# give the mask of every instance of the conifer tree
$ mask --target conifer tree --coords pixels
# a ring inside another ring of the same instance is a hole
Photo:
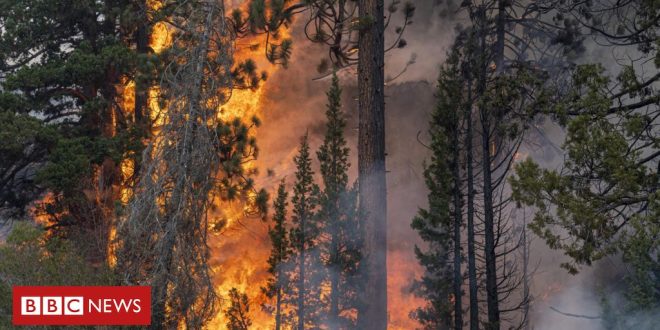
[[[415,252],[420,263],[425,269],[425,273],[418,285],[418,294],[427,300],[427,305],[416,310],[413,315],[426,329],[462,329],[461,286],[462,282],[460,252],[460,232],[462,220],[462,207],[461,178],[459,174],[459,146],[460,114],[463,110],[463,83],[460,70],[459,54],[455,47],[441,73],[438,83],[437,105],[433,113],[429,131],[431,139],[431,162],[425,166],[424,176],[429,192],[428,197],[429,209],[420,209],[417,216],[413,219],[412,226],[429,246],[425,251],[416,245]]]
[[[224,312],[228,320],[226,325],[228,330],[249,330],[252,325],[252,321],[249,317],[250,310],[250,306],[247,294],[239,292],[236,288],[232,288],[229,292],[229,307]]]
[[[111,1],[59,1],[56,5],[50,0],[27,1],[21,0],[0,2],[0,24],[3,30],[0,37],[0,114],[22,121],[25,117],[35,125],[25,128],[31,130],[31,143],[23,148],[27,157],[8,165],[8,171],[0,174],[0,204],[4,200],[19,208],[39,197],[39,193],[49,189],[53,197],[45,209],[51,220],[50,228],[67,237],[83,237],[91,234],[103,236],[113,212],[117,189],[122,180],[119,170],[119,162],[124,154],[130,152],[134,144],[129,111],[118,100],[122,82],[132,78],[136,65],[132,41],[126,33],[135,29],[134,11],[123,2]],[[107,244],[89,244],[89,240],[79,240],[88,257],[98,261],[104,258]],[[11,128],[4,120],[0,125],[0,132]],[[21,144],[20,136],[12,136],[12,143]],[[16,194],[17,183],[21,190],[28,193]],[[51,138],[40,138],[45,134]],[[6,168],[0,165],[0,171]]]
[[[328,324],[330,329],[342,329],[354,327],[354,320],[343,316],[342,312],[357,311],[357,305],[356,296],[359,283],[357,275],[362,238],[362,234],[358,225],[357,195],[356,190],[348,187],[349,151],[344,135],[344,131],[346,124],[341,106],[341,90],[337,76],[333,75],[331,88],[327,93],[328,100],[326,114],[327,121],[324,141],[317,153],[320,164],[320,169],[324,185],[321,197],[320,219],[323,223],[325,238],[322,245],[324,260],[328,273],[330,288],[328,300]]]
[[[286,263],[290,260],[291,248],[286,228],[287,218],[286,212],[287,204],[287,195],[285,183],[283,179],[278,187],[277,196],[273,204],[275,212],[273,217],[274,227],[269,230],[269,234],[272,246],[271,255],[268,260],[269,268],[268,270],[271,276],[264,291],[269,298],[275,298],[275,329],[280,330],[283,324],[283,296],[289,293],[289,282],[285,271]]]
[[[292,222],[294,226],[290,232],[291,245],[295,254],[295,269],[291,273],[291,279],[295,287],[294,302],[296,307],[297,329],[305,329],[317,326],[320,308],[318,300],[320,296],[319,259],[319,253],[317,247],[317,239],[319,235],[319,227],[316,218],[319,190],[313,179],[314,174],[311,165],[310,151],[307,134],[301,140],[298,154],[294,159],[296,167],[296,180],[294,184],[292,200],[293,209]]]

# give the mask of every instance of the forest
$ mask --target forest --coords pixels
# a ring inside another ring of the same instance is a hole
[[[110,327],[93,324],[77,328],[277,330],[609,329],[660,329],[660,43],[660,0],[0,0],[0,329],[24,328],[13,324],[12,289],[18,286],[149,286],[151,325]],[[26,328],[63,328],[49,325]]]

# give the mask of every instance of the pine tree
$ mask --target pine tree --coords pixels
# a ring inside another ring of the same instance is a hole
[[[290,232],[291,245],[295,254],[295,268],[290,275],[295,286],[294,303],[296,307],[297,329],[306,329],[317,325],[320,307],[318,300],[320,296],[319,257],[317,246],[317,239],[319,235],[319,226],[316,218],[319,190],[313,179],[314,174],[311,165],[310,151],[307,134],[301,140],[298,154],[294,160],[296,167],[296,180],[294,184],[292,200],[293,209],[292,222],[294,226]]]
[[[275,329],[280,330],[283,324],[283,296],[289,293],[289,283],[285,268],[290,258],[291,252],[291,248],[287,233],[287,217],[286,213],[287,203],[287,194],[284,180],[282,180],[277,191],[277,196],[273,204],[275,211],[273,218],[274,223],[274,227],[269,230],[269,234],[272,246],[271,255],[268,260],[269,268],[268,270],[271,276],[264,291],[269,298],[275,298]]]
[[[226,325],[228,330],[249,330],[252,325],[252,321],[249,317],[250,310],[250,306],[247,294],[239,292],[236,288],[232,288],[229,292],[229,307],[224,312],[228,320]]]
[[[159,128],[157,138],[151,140],[145,151],[146,158],[126,214],[120,217],[118,229],[117,267],[126,283],[148,283],[152,288],[151,310],[152,314],[151,329],[170,328],[184,323],[188,328],[200,328],[217,313],[217,296],[214,288],[209,260],[208,229],[209,212],[216,196],[224,200],[242,199],[255,192],[251,171],[245,169],[242,164],[255,158],[258,151],[254,137],[250,136],[250,129],[260,124],[255,117],[250,124],[239,119],[224,120],[217,115],[233,89],[243,84],[233,81],[237,73],[248,72],[247,68],[238,68],[229,72],[225,69],[233,65],[234,35],[228,30],[228,20],[223,3],[204,0],[185,2],[178,6],[172,6],[171,18],[178,23],[173,46],[168,52],[168,63],[161,77],[159,101],[164,105],[166,119]],[[261,213],[265,202],[265,192],[256,192],[255,205]]]
[[[415,252],[420,263],[426,270],[420,282],[418,294],[427,300],[427,305],[416,310],[413,316],[427,329],[462,329],[461,286],[462,282],[460,253],[460,231],[462,216],[461,178],[459,174],[459,158],[460,114],[463,110],[463,82],[460,71],[459,54],[456,47],[450,55],[447,63],[441,72],[438,84],[437,105],[433,113],[429,133],[431,137],[430,149],[432,153],[430,163],[425,166],[424,176],[429,192],[428,197],[429,209],[420,209],[417,216],[413,219],[412,228],[418,231],[420,236],[428,245],[426,251],[416,246]]]
[[[12,194],[14,206],[23,207],[26,201],[38,198],[38,193],[48,190],[55,196],[45,209],[51,217],[51,229],[73,238],[92,234],[102,236],[113,213],[117,187],[122,183],[118,165],[123,155],[131,151],[136,141],[131,129],[130,112],[118,100],[122,81],[133,76],[136,65],[132,41],[125,32],[135,29],[134,11],[123,2],[107,0],[101,1],[79,1],[63,0],[54,5],[52,1],[27,1],[19,0],[0,3],[0,20],[3,30],[0,40],[0,74],[3,78],[0,90],[0,112],[20,117],[28,116],[39,121],[44,135],[53,130],[58,133],[56,139],[32,139],[33,143],[26,150],[31,156],[11,164],[10,176],[0,179],[8,183],[0,186],[0,196],[14,189],[14,184],[22,185],[21,190],[32,191],[29,195],[16,196]],[[98,261],[105,256],[105,244],[90,244],[85,240],[79,240],[88,257]]]
[[[326,114],[327,121],[324,141],[317,153],[320,164],[320,169],[324,185],[321,197],[320,220],[324,223],[323,232],[328,238],[323,242],[322,249],[330,283],[328,321],[329,329],[340,329],[351,328],[355,326],[355,320],[340,316],[350,314],[341,312],[357,311],[357,305],[356,296],[359,283],[357,271],[360,258],[362,235],[358,225],[358,215],[356,190],[348,187],[349,151],[344,135],[346,123],[341,107],[341,90],[337,76],[333,75],[331,88],[327,93],[328,100]]]
[[[545,169],[530,159],[516,165],[516,177],[511,179],[513,197],[519,204],[532,206],[538,209],[529,227],[552,248],[562,250],[571,260],[561,265],[571,273],[577,273],[582,265],[589,265],[609,255],[619,253],[630,268],[626,275],[628,287],[625,291],[632,308],[647,309],[660,308],[660,262],[658,258],[658,243],[660,206],[657,189],[659,180],[658,163],[660,152],[658,135],[652,132],[660,112],[657,102],[658,93],[646,88],[632,68],[624,68],[616,83],[611,81],[600,64],[588,64],[576,67],[571,80],[571,90],[556,103],[547,105],[545,111],[556,115],[567,129],[566,139],[562,147],[566,152],[566,160],[560,170]],[[641,100],[623,104],[611,98],[611,94],[639,95]],[[624,86],[621,91],[611,86]]]

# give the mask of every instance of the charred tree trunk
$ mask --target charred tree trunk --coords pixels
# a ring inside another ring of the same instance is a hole
[[[486,289],[488,313],[488,329],[499,329],[500,314],[499,307],[498,291],[496,267],[495,234],[493,204],[493,191],[491,178],[490,129],[489,115],[486,108],[481,110],[482,148],[482,152],[484,211],[484,236],[485,244],[484,249],[486,272]]]
[[[135,96],[134,111],[136,124],[140,130],[145,130],[147,127],[146,119],[148,119],[147,107],[148,105],[148,92],[147,94],[148,85],[145,81],[144,76],[144,72],[140,66],[139,66],[137,70],[135,82]],[[150,32],[147,14],[147,0],[143,0],[139,2],[138,14],[139,22],[135,34],[136,49],[138,56],[142,57],[148,54],[149,50],[149,36]]]
[[[385,161],[384,74],[384,0],[364,0],[358,2],[360,26],[358,46],[359,50],[358,69],[359,109],[358,157],[359,193],[360,205],[365,213],[364,227],[365,231],[365,260],[366,283],[362,300],[362,309],[358,316],[361,329],[384,330],[387,326],[387,266],[386,262],[387,244],[387,217]]]
[[[330,321],[329,329],[339,329],[339,275],[341,271],[339,264],[339,245],[338,243],[339,239],[338,235],[339,233],[338,224],[339,218],[337,212],[337,207],[333,207],[330,217],[331,225],[331,260],[332,266],[330,269]]]
[[[304,330],[305,318],[305,268],[306,248],[305,244],[306,222],[306,217],[303,215],[301,218],[300,227],[302,238],[301,236],[299,263],[299,277],[297,285],[298,287],[297,311],[298,321],[298,330]]]
[[[478,290],[478,286],[476,270],[475,240],[474,207],[474,201],[475,193],[473,167],[473,140],[472,107],[472,80],[468,77],[467,93],[468,91],[465,113],[465,118],[467,126],[465,144],[466,142],[466,165],[467,187],[467,234],[468,256],[468,277],[469,285],[470,317],[470,330],[479,330],[479,313]]]
[[[486,289],[488,313],[488,329],[500,329],[500,314],[499,305],[496,244],[495,239],[496,231],[494,223],[493,196],[493,190],[491,162],[494,155],[491,155],[490,146],[494,142],[491,138],[491,114],[487,113],[489,109],[481,108],[482,149],[483,183],[484,207],[484,252],[486,272]],[[498,12],[496,20],[496,36],[494,54],[494,59],[496,67],[496,73],[503,72],[503,65],[504,57],[506,0],[498,0]],[[485,69],[484,74],[482,79],[486,79]],[[481,49],[485,51],[485,46]],[[483,63],[484,67],[488,63]]]
[[[506,4],[507,0],[498,0],[498,14],[496,20],[496,32],[495,57],[495,61],[496,69],[499,73],[503,70],[504,60],[505,38],[506,11]]]
[[[276,297],[276,309],[275,320],[276,322],[275,326],[275,330],[280,330],[281,328],[281,313],[282,295],[282,291],[281,287],[277,286]],[[278,279],[281,279],[283,275],[281,271],[278,271]]]
[[[481,154],[483,182],[484,234],[484,249],[486,281],[486,290],[487,312],[488,318],[487,329],[499,329],[499,308],[498,291],[496,267],[496,261],[493,202],[493,190],[491,176],[491,161],[490,148],[491,138],[490,115],[488,110],[482,104],[479,109],[481,128]],[[479,69],[478,78],[477,97],[482,98],[485,94],[488,75],[487,69],[489,62],[489,51],[487,43],[487,8],[481,6],[478,11],[476,19],[479,32],[479,44],[477,51]]]
[[[454,326],[456,330],[461,330],[463,326],[462,299],[462,287],[463,281],[461,269],[462,260],[461,255],[461,237],[462,215],[462,204],[461,181],[459,163],[459,130],[460,124],[459,117],[455,116],[453,124],[452,140],[452,160],[450,164],[452,171],[454,186],[452,190],[453,198],[453,214],[454,220],[453,229],[454,243],[453,278],[454,310]]]
[[[134,115],[135,125],[140,136],[149,136],[150,130],[148,107],[148,92],[149,84],[146,82],[144,68],[147,65],[144,63],[139,63],[136,71],[134,87]],[[136,51],[139,58],[144,59],[149,52],[149,41],[150,31],[147,13],[147,0],[141,0],[138,4],[138,12],[139,22],[135,34]],[[141,167],[141,163],[137,153],[133,163],[133,178],[138,178]]]

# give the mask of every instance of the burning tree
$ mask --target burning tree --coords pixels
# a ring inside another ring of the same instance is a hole
[[[232,71],[233,36],[226,19],[223,4],[212,1],[184,1],[171,9],[172,19],[177,28],[170,54],[171,60],[162,74],[160,87],[161,103],[166,109],[162,114],[162,125],[144,152],[142,170],[126,215],[119,222],[117,264],[125,284],[148,284],[152,286],[152,328],[175,327],[180,323],[192,328],[199,328],[216,313],[216,294],[211,281],[208,260],[209,248],[207,244],[209,206],[215,195],[225,199],[233,199],[252,189],[252,181],[246,178],[242,163],[256,155],[256,142],[248,135],[249,127],[238,119],[226,122],[219,118],[219,107],[229,99],[236,71]],[[259,124],[255,119],[251,126]]]
[[[228,319],[227,326],[228,330],[248,330],[252,325],[249,315],[250,309],[250,304],[247,295],[238,291],[236,288],[232,288],[229,293],[229,307],[224,312]]]

